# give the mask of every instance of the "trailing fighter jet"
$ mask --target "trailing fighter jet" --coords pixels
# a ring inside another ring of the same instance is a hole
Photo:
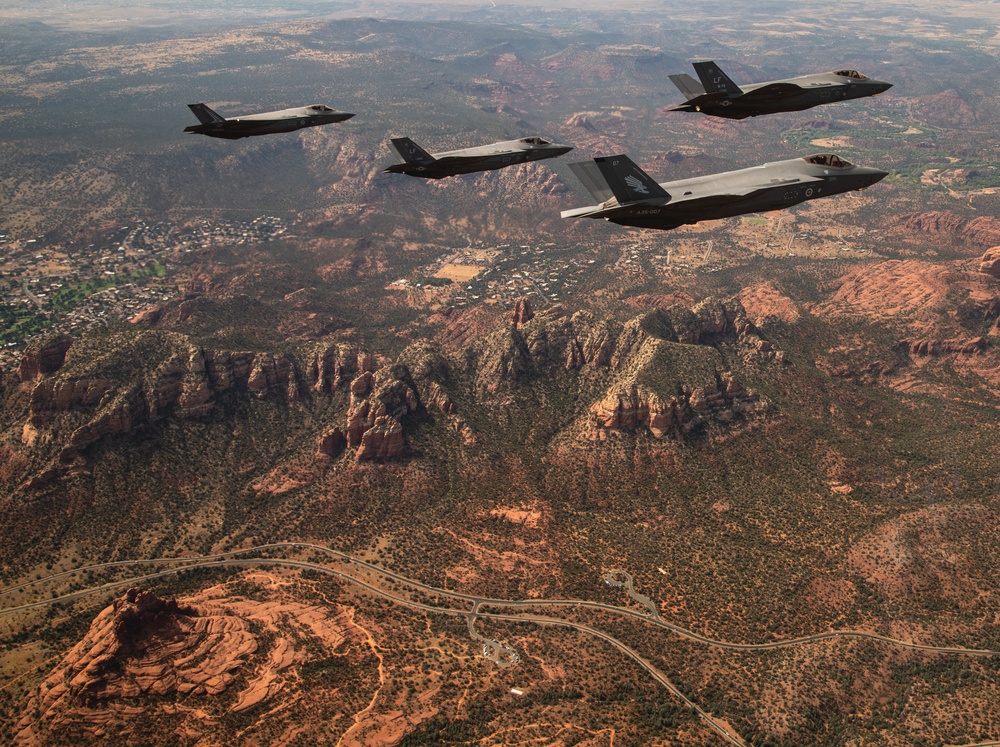
[[[665,230],[701,221],[784,208],[809,200],[868,187],[886,176],[887,172],[873,168],[857,166],[833,154],[818,154],[740,170],[708,175],[659,184],[625,155],[597,158],[591,161],[570,164],[571,169],[600,204],[561,212],[563,218],[600,218],[622,225]]]
[[[713,61],[693,63],[701,83],[686,74],[670,75],[670,79],[689,101],[669,111],[701,112],[707,115],[737,119],[773,113],[804,110],[818,105],[879,94],[891,88],[893,84],[869,78],[857,71],[848,69],[738,87]]]
[[[200,121],[200,125],[187,126],[183,131],[226,139],[237,139],[252,136],[295,131],[299,129],[344,121],[356,115],[351,113],[341,112],[321,104],[229,118],[224,118],[203,103],[188,105]]]
[[[394,138],[390,140],[392,147],[405,162],[391,165],[382,173],[402,173],[412,176],[434,179],[469,173],[498,169],[522,163],[561,156],[573,149],[571,146],[556,144],[539,137],[533,136],[481,146],[430,154],[408,138]]]

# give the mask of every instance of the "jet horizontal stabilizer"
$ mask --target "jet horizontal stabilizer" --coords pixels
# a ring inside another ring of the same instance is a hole
[[[571,163],[569,167],[590,193],[600,204],[606,202],[614,197],[614,193],[595,161],[590,161]]]
[[[703,85],[687,74],[677,74],[667,76],[684,95],[688,99],[692,99],[704,95],[706,91]]]

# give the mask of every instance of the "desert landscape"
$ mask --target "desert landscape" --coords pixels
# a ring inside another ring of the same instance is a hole
[[[666,745],[965,747],[1000,744],[1000,143],[1000,22],[989,5],[765,3],[752,9],[668,3],[457,4],[273,2],[221,5],[8,4],[0,31],[0,507],[0,741],[11,744]],[[568,163],[625,152],[659,182],[825,152],[890,172],[874,187],[785,209],[653,232],[558,216],[590,200]],[[759,81],[850,67],[895,85],[882,96],[736,122],[666,109],[682,102],[669,77],[714,58],[738,81]],[[395,159],[387,139],[406,135],[434,152],[533,134],[575,146],[565,157],[434,182],[381,172]],[[230,142],[183,133],[198,100],[230,115],[318,103],[358,115],[340,124]]]

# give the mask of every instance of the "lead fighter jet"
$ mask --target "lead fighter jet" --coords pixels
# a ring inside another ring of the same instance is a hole
[[[539,137],[532,136],[480,146],[430,154],[408,138],[394,138],[390,140],[392,147],[405,162],[387,167],[383,173],[399,173],[431,179],[437,179],[457,175],[498,169],[518,164],[560,156],[572,150],[571,146],[556,144]]]
[[[784,208],[809,200],[868,187],[886,176],[887,172],[873,168],[856,166],[833,154],[818,154],[740,170],[708,175],[659,184],[625,155],[597,158],[591,161],[569,164],[572,170],[600,204],[561,212],[563,218],[600,218],[622,225],[665,230],[701,221]]]
[[[202,124],[185,127],[184,131],[214,137],[228,139],[237,139],[252,136],[294,131],[302,128],[318,126],[344,121],[356,115],[351,113],[341,112],[321,104],[229,118],[223,117],[203,103],[188,105]]]
[[[700,112],[707,115],[736,119],[780,112],[799,111],[823,104],[875,95],[890,89],[892,84],[870,78],[855,70],[847,69],[755,84],[737,86],[714,61],[692,63],[701,82],[686,74],[670,75],[670,79],[689,101],[668,111]]]

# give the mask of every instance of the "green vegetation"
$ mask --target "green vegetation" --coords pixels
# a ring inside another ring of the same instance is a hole
[[[424,276],[416,278],[415,282],[427,286],[438,287],[442,287],[450,285],[454,282],[451,279],[432,276]]]
[[[11,306],[0,303],[0,344],[19,343],[26,338],[33,336],[51,326],[53,322],[52,318],[39,312],[35,307]]]
[[[64,312],[73,308],[90,296],[109,289],[130,283],[141,282],[150,278],[164,278],[168,272],[165,265],[157,261],[150,261],[145,266],[127,273],[98,277],[92,280],[70,285],[60,289],[53,294],[49,301],[48,306],[58,312]]]

